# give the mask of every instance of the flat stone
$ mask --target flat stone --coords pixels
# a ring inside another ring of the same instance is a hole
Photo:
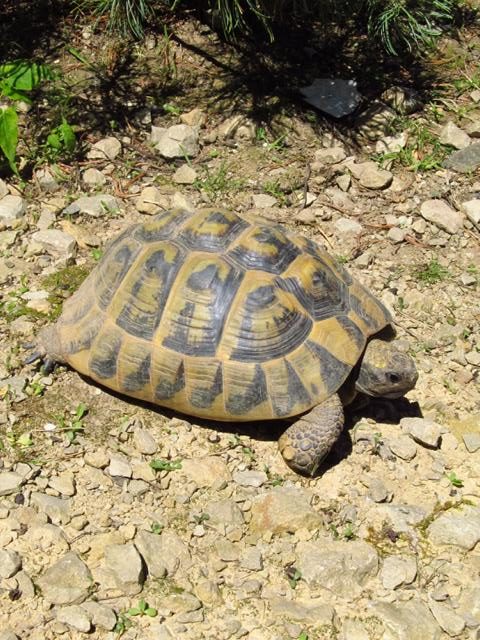
[[[266,194],[256,194],[252,196],[253,206],[261,209],[265,208],[269,208],[275,206],[277,202],[276,198],[270,195]]]
[[[132,469],[131,465],[126,456],[116,453],[110,454],[110,463],[106,470],[106,471],[110,476],[115,477],[132,478]]]
[[[20,570],[22,566],[22,560],[20,555],[15,551],[7,549],[0,549],[0,577],[6,579],[10,578],[16,574]]]
[[[417,447],[412,440],[412,438],[407,435],[400,435],[399,437],[388,439],[388,445],[394,455],[404,460],[409,461],[415,457],[417,453]]]
[[[22,219],[26,211],[26,205],[24,200],[20,196],[14,195],[5,195],[0,201],[0,222],[8,226],[12,224],[16,220]]]
[[[86,611],[94,626],[107,631],[113,630],[116,624],[117,618],[116,614],[111,608],[104,604],[93,601],[87,601],[80,606]]]
[[[239,560],[239,549],[237,545],[224,538],[221,538],[215,542],[215,550],[217,554],[220,559],[226,562],[235,562]]]
[[[338,232],[343,235],[350,235],[354,236],[358,235],[362,233],[363,229],[362,225],[355,220],[348,218],[343,217],[336,220],[334,224],[335,227]]]
[[[146,565],[148,570],[148,574],[155,578],[164,578],[167,574],[167,567],[164,559],[166,551],[164,541],[161,535],[156,534],[141,529],[135,538],[134,542]]]
[[[346,80],[338,78],[316,78],[311,85],[300,89],[300,93],[304,96],[304,100],[316,108],[336,118],[340,118],[353,112],[356,108],[361,100],[361,96],[357,89],[357,84],[355,80]]]
[[[0,473],[0,496],[6,496],[11,495],[20,491],[22,485],[24,484],[25,480],[22,476],[17,473],[9,471],[5,471]]]
[[[405,147],[408,139],[408,135],[405,131],[396,136],[386,136],[380,140],[377,141],[375,148],[377,154],[391,153],[395,153],[399,151]]]
[[[2,179],[0,177],[0,200],[9,194],[8,186],[6,182]]]
[[[480,227],[480,199],[472,199],[461,204],[461,207],[464,212],[469,220],[476,226]]]
[[[198,598],[192,594],[187,592],[168,595],[160,600],[159,610],[164,614],[183,614],[196,611],[202,608],[202,604]]]
[[[463,436],[463,440],[466,448],[469,453],[474,453],[480,449],[480,433],[465,433]]]
[[[392,496],[383,482],[380,478],[372,478],[368,484],[369,492],[369,496],[373,501],[377,503],[381,503],[386,501]]]
[[[442,633],[426,605],[417,600],[413,599],[399,604],[392,604],[384,602],[372,602],[370,606],[374,615],[381,620],[386,630],[382,637],[389,640],[433,640],[440,640]]]
[[[43,190],[48,192],[53,193],[59,190],[60,186],[54,175],[48,168],[43,168],[45,169],[40,169],[35,172],[35,177],[39,185]]]
[[[267,474],[263,471],[249,470],[239,471],[233,473],[233,481],[237,484],[241,486],[248,487],[260,487],[267,482],[268,478]]]
[[[425,519],[428,513],[422,508],[415,505],[401,504],[385,504],[377,506],[382,509],[382,514],[389,520],[394,530],[399,533],[411,533],[413,528]]]
[[[133,435],[133,439],[135,447],[140,453],[147,455],[152,455],[157,452],[158,447],[156,442],[150,431],[140,427],[134,429]]]
[[[172,177],[173,181],[178,184],[185,184],[190,185],[194,183],[197,178],[197,174],[195,170],[190,166],[188,164],[184,164],[178,168],[175,172]]]
[[[407,230],[399,227],[391,227],[387,233],[387,237],[395,244],[403,242],[408,232]]]
[[[390,171],[379,168],[374,162],[372,167],[369,163],[362,163],[367,165],[362,172],[359,179],[360,184],[364,187],[373,190],[385,189],[392,183],[393,175]]]
[[[466,626],[465,619],[456,613],[448,603],[444,602],[437,602],[434,600],[430,600],[429,607],[435,619],[442,629],[450,636],[456,636],[460,635]]]
[[[462,173],[469,173],[475,171],[480,165],[480,142],[478,142],[469,145],[469,146],[453,153],[444,161],[443,166],[446,168]]]
[[[43,250],[52,255],[61,257],[69,260],[75,256],[77,247],[77,243],[74,237],[63,231],[55,229],[47,229],[45,230],[37,231],[32,236],[32,241],[41,246]]]
[[[113,160],[120,154],[122,147],[121,142],[116,138],[112,136],[107,137],[95,143],[87,154],[87,158],[92,159],[104,159]]]
[[[57,476],[52,476],[49,480],[49,486],[63,495],[68,496],[74,496],[76,492],[75,481],[73,473],[69,472],[65,472]]]
[[[201,458],[187,459],[183,459],[181,472],[196,484],[201,487],[211,487],[219,483],[231,481],[231,475],[227,466],[220,456],[206,456]]]
[[[15,244],[19,235],[19,230],[5,230],[0,232],[0,249],[2,251],[11,247]]]
[[[480,119],[476,119],[476,120],[471,121],[466,125],[465,130],[468,135],[472,138],[476,139],[480,138]]]
[[[450,207],[445,201],[437,199],[431,199],[421,203],[420,212],[423,218],[451,234],[454,234],[462,230],[464,217],[463,214]]]
[[[190,111],[182,114],[181,113],[180,118],[181,122],[192,127],[202,127],[206,124],[207,116],[200,108],[195,108]]]
[[[68,524],[71,519],[70,511],[71,501],[70,499],[64,499],[39,492],[36,492],[31,494],[31,504],[35,506],[49,517],[54,524]]]
[[[369,578],[376,576],[379,565],[378,553],[371,545],[359,540],[345,541],[325,538],[313,541],[299,542],[296,549],[297,557],[296,567],[309,587],[326,589],[341,597],[352,597],[360,595],[363,586]]]
[[[471,140],[468,134],[451,121],[449,121],[441,128],[439,135],[439,140],[442,144],[454,146],[457,149],[463,149],[467,147],[471,144]]]
[[[168,576],[172,576],[179,568],[183,571],[187,571],[191,565],[191,557],[187,546],[179,536],[175,532],[166,530],[159,534],[141,530],[134,539],[134,543],[146,564],[148,569],[148,573],[155,577],[161,578],[165,577],[165,572]]]
[[[342,174],[344,175],[337,176],[335,181],[338,186],[343,192],[347,192],[350,188],[351,184],[351,176],[348,174]]]
[[[135,546],[131,542],[126,544],[116,544],[105,546],[105,565],[108,571],[112,574],[117,586],[124,594],[131,595],[135,595],[141,592],[145,577],[145,571],[142,559]]]
[[[460,547],[469,550],[473,549],[480,540],[480,508],[467,505],[463,505],[457,509],[452,508],[438,516],[430,525],[427,531],[431,542],[438,545],[451,545]]]
[[[102,186],[106,183],[107,179],[105,175],[102,172],[95,168],[87,168],[82,174],[82,180],[86,185],[94,187]]]
[[[0,632],[0,640],[19,640],[19,636],[18,636],[9,628],[1,631]]]
[[[110,457],[103,449],[97,449],[93,451],[89,451],[84,454],[84,460],[86,464],[93,467],[97,469],[103,469],[108,466],[110,461]]]
[[[64,215],[84,214],[93,217],[99,217],[108,213],[117,212],[120,208],[118,199],[109,194],[98,194],[91,196],[83,196],[77,199],[63,210]]]
[[[316,529],[322,525],[323,517],[311,507],[312,494],[303,488],[283,486],[274,488],[256,497],[252,505],[250,526],[252,531],[262,534],[268,532],[275,534],[293,533],[299,529]]]
[[[241,555],[240,567],[252,571],[261,571],[263,568],[263,558],[262,553],[260,549],[256,547],[248,547]]]
[[[156,127],[152,126],[151,141],[162,156],[168,159],[179,158],[183,158],[187,156],[195,157],[199,152],[198,135],[198,128],[184,124],[174,125],[168,128]]]
[[[88,568],[74,552],[69,552],[47,569],[44,574],[37,579],[37,583],[41,590],[43,598],[56,605],[78,604],[84,601],[89,594],[93,584],[93,580],[90,572]]]
[[[329,165],[336,164],[342,161],[346,158],[346,153],[343,147],[337,146],[326,148],[317,150],[314,155],[314,162],[320,165]]]
[[[78,605],[72,605],[70,606],[57,608],[55,612],[57,621],[61,622],[74,629],[83,633],[87,633],[91,630],[92,624],[90,616],[86,610]]]
[[[214,501],[207,504],[204,510],[209,516],[209,524],[214,525],[231,525],[240,526],[244,524],[244,517],[242,512],[236,503],[231,500],[222,500],[218,501]]]
[[[415,557],[411,556],[387,556],[384,559],[382,568],[380,574],[383,586],[387,589],[396,589],[397,587],[412,583],[415,579],[417,574],[417,563]]]
[[[269,599],[269,603],[271,612],[276,619],[286,619],[305,624],[315,625],[315,627],[329,626],[333,624],[335,613],[335,609],[329,604],[318,598],[296,600],[294,601],[284,597],[277,596]]]
[[[441,436],[443,430],[441,426],[431,420],[422,418],[418,418],[402,418],[400,425],[403,431],[409,434],[415,441],[424,446],[435,449],[440,446]]]
[[[138,211],[150,215],[154,215],[169,208],[169,200],[167,196],[162,193],[159,189],[154,186],[148,186],[143,189],[140,194],[135,203],[135,205]]]
[[[340,635],[338,640],[370,640],[371,637],[362,621],[357,619],[348,618],[342,621],[342,626]]]
[[[191,211],[191,212],[195,211],[195,206],[191,199],[183,193],[179,192],[175,192],[171,199],[171,206],[174,208],[179,208],[187,211]]]

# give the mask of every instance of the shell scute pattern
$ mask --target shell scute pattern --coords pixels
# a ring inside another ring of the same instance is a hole
[[[232,213],[210,209],[192,213],[181,210],[165,212],[129,230],[112,243],[98,267],[66,305],[58,326],[66,361],[79,370],[117,391],[192,415],[222,420],[246,420],[285,417],[302,413],[334,393],[342,384],[361,355],[369,336],[390,323],[388,311],[321,248],[310,240],[283,231],[279,226],[255,225]]]

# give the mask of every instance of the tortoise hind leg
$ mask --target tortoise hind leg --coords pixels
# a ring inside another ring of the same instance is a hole
[[[314,475],[338,438],[344,426],[344,415],[342,403],[338,395],[334,394],[302,416],[283,433],[278,442],[280,452],[288,466],[298,473],[310,476]]]

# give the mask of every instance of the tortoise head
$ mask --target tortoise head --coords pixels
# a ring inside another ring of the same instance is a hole
[[[396,345],[396,340],[389,342],[379,339],[372,339],[368,344],[364,353],[355,385],[357,391],[376,397],[395,398],[401,397],[415,386],[418,377],[418,373],[413,359],[407,354],[400,351]]]

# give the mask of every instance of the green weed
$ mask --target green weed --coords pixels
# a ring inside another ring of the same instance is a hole
[[[88,406],[84,403],[79,403],[76,408],[73,414],[67,412],[56,416],[56,420],[58,423],[60,431],[64,432],[69,443],[75,443],[78,434],[84,431],[84,419],[88,412]]]
[[[459,479],[458,477],[454,471],[453,471],[446,475],[453,487],[460,488],[464,486],[463,480]]]
[[[150,461],[149,465],[153,470],[158,471],[165,471],[169,472],[183,468],[182,467],[182,460],[169,460],[155,459]]]
[[[285,573],[288,580],[290,586],[293,590],[297,588],[298,583],[302,578],[301,572],[295,566],[291,565],[287,565],[285,568]]]
[[[49,314],[49,320],[56,320],[60,314],[64,300],[77,290],[87,276],[89,272],[87,267],[79,265],[68,266],[56,272],[45,277],[42,282],[42,286],[49,292],[49,296],[48,300],[51,306],[51,310]]]
[[[211,171],[207,166],[204,177],[195,181],[194,186],[200,191],[205,192],[213,201],[227,193],[240,189],[243,184],[242,180],[232,177],[225,162],[222,162],[220,166],[215,171]]]
[[[448,269],[440,264],[436,258],[433,258],[430,262],[419,269],[417,269],[415,273],[417,280],[426,284],[435,284],[444,280],[451,276],[451,274]]]
[[[450,152],[450,147],[441,144],[437,137],[433,135],[426,125],[420,121],[405,119],[402,118],[397,121],[395,128],[406,128],[408,132],[408,140],[406,146],[400,150],[386,153],[375,156],[375,158],[381,165],[391,161],[398,162],[412,171],[417,172],[428,171],[441,168],[443,162]]]

